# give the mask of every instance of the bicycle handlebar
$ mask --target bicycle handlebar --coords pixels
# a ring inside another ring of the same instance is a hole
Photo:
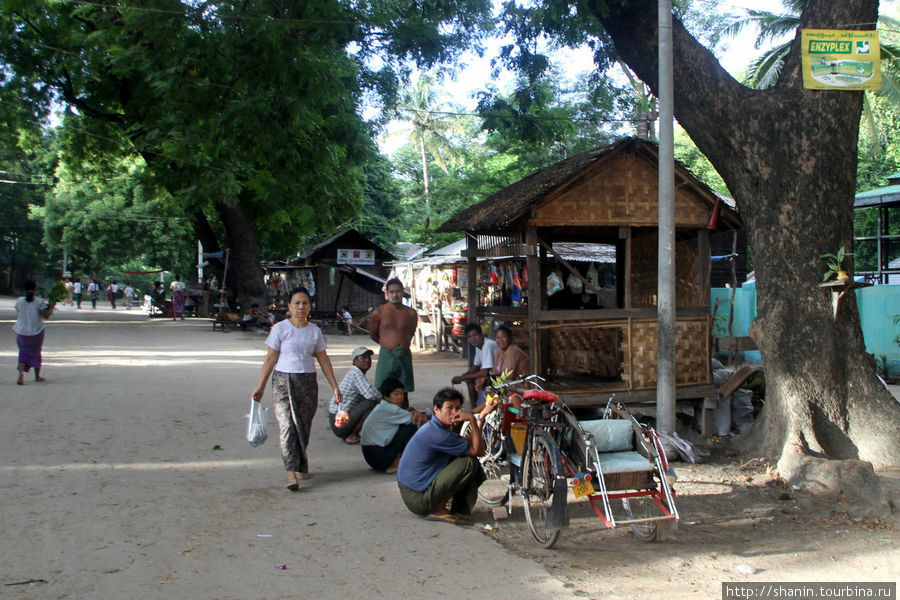
[[[544,389],[536,381],[546,382],[546,379],[537,374],[533,374],[520,379],[498,384],[493,384],[486,387],[498,392],[504,388],[523,383],[528,383],[540,389]]]

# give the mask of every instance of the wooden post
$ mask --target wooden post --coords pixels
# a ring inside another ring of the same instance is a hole
[[[698,233],[698,239],[697,243],[698,253],[698,258],[699,288],[701,296],[697,300],[700,305],[705,305],[709,303],[711,262],[711,255],[709,229],[700,229]]]
[[[541,262],[538,253],[538,239],[536,227],[529,224],[526,228],[525,241],[528,253],[526,260],[528,275],[527,291],[528,299],[529,347],[530,361],[534,372],[541,375],[545,374],[545,365],[541,363],[543,357],[540,351],[540,341],[543,336],[537,328],[538,322],[538,315],[543,303]]]
[[[466,247],[466,266],[468,275],[467,288],[468,297],[467,308],[467,323],[477,323],[478,290],[477,271],[477,238],[475,234],[467,232],[466,237],[467,242]],[[468,359],[470,365],[474,357],[465,335],[462,342],[462,348],[463,357]]]
[[[632,231],[630,227],[620,227],[619,238],[624,240],[625,255],[624,260],[624,304],[623,308],[628,309],[633,308],[632,303],[632,290],[633,286],[632,275]]]

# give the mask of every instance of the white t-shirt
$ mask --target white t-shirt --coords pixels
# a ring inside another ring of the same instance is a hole
[[[74,293],[79,294],[81,294],[83,289],[82,283],[80,281],[74,283]]]
[[[44,322],[39,312],[44,305],[44,300],[36,295],[30,303],[23,297],[18,298],[14,306],[17,313],[17,322],[12,328],[17,334],[27,336],[33,336],[39,334],[44,328]]]
[[[495,360],[498,349],[496,342],[488,338],[485,338],[482,348],[476,348],[473,364],[480,367],[482,369],[492,369],[495,363]]]
[[[275,370],[285,373],[315,373],[315,354],[326,350],[327,346],[323,335],[319,327],[312,323],[303,328],[297,328],[287,318],[273,325],[266,340],[267,346],[279,352],[278,359],[275,366]]]
[[[186,287],[184,283],[176,280],[177,281],[173,281],[170,285],[170,289],[174,292],[181,291],[185,291]]]
[[[126,286],[124,290],[124,294],[126,298],[133,298],[134,296],[134,289],[129,285],[130,286]]]

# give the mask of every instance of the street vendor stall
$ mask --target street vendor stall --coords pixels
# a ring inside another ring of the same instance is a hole
[[[516,343],[527,347],[534,371],[553,380],[553,390],[564,396],[570,406],[603,406],[612,392],[618,401],[638,403],[655,401],[657,332],[656,291],[657,278],[658,148],[650,142],[630,138],[570,158],[540,170],[452,217],[438,231],[465,231],[467,242],[468,297],[479,300],[468,304],[469,321],[499,320],[520,325]],[[711,319],[709,313],[710,234],[740,228],[741,221],[725,200],[676,163],[676,382],[678,399],[699,399],[708,408],[716,405],[710,370]],[[565,258],[582,253],[578,250],[594,253],[594,260],[576,261]]]

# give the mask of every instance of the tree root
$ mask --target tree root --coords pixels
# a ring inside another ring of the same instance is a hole
[[[780,476],[791,484],[816,495],[833,496],[836,503],[840,503],[842,509],[855,516],[876,518],[889,516],[897,510],[894,499],[886,493],[880,479],[869,462],[858,460],[837,460],[820,458],[807,455],[798,446],[788,444],[777,463],[776,467]]]

